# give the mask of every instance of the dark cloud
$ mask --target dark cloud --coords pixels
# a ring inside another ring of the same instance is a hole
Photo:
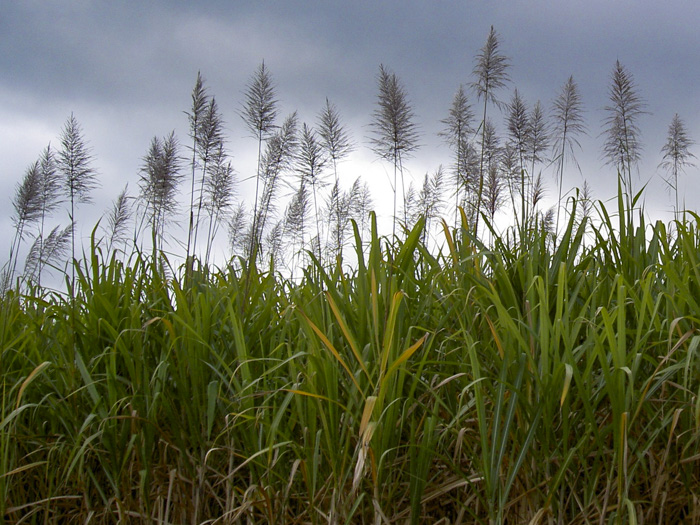
[[[620,1],[554,2],[541,0],[497,2],[484,1],[360,1],[166,2],[36,1],[1,3],[0,12],[0,152],[3,162],[0,248],[9,245],[9,197],[25,168],[49,141],[56,141],[66,117],[74,110],[93,148],[104,185],[89,212],[97,218],[126,180],[135,188],[140,162],[152,135],[162,136],[174,129],[182,142],[187,140],[186,108],[197,71],[201,70],[223,113],[238,173],[245,177],[252,162],[251,143],[237,113],[247,79],[263,58],[274,74],[284,112],[298,110],[301,119],[312,123],[327,96],[337,104],[360,146],[354,157],[356,164],[343,167],[351,177],[355,172],[384,171],[366,149],[367,126],[374,108],[378,65],[383,62],[402,79],[415,109],[424,145],[408,166],[416,178],[447,160],[448,151],[435,136],[459,83],[470,84],[475,52],[482,46],[492,24],[500,34],[503,52],[512,59],[512,85],[500,95],[507,101],[516,85],[530,105],[539,99],[547,106],[571,73],[580,84],[589,133],[580,156],[583,175],[595,185],[598,198],[612,196],[614,176],[600,158],[600,133],[610,74],[617,58],[631,71],[651,113],[641,121],[645,148],[640,170],[642,180],[652,179],[648,208],[662,211],[671,205],[656,174],[666,130],[675,111],[682,115],[692,136],[700,139],[700,98],[697,94],[700,36],[696,29],[700,8],[695,2]],[[698,191],[696,170],[688,174],[687,191]],[[581,177],[572,171],[568,184],[581,184]]]

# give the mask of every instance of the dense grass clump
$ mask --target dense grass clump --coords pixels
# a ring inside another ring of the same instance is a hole
[[[0,432],[0,515],[6,523],[610,523],[700,523],[700,401],[700,318],[700,238],[697,215],[669,225],[634,223],[621,197],[616,215],[600,207],[601,221],[594,225],[572,219],[557,240],[539,226],[503,237],[493,231],[488,246],[473,236],[465,215],[461,230],[444,226],[442,249],[436,253],[423,243],[423,220],[394,241],[377,236],[376,223],[368,240],[355,233],[355,267],[318,265],[313,253],[299,283],[240,259],[216,271],[190,261],[188,267],[169,272],[162,258],[104,259],[98,245],[75,269],[67,294],[20,286],[5,293],[1,307],[2,397]]]

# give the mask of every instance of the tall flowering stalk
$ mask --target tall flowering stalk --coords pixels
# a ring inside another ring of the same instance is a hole
[[[476,56],[473,74],[477,80],[471,84],[479,100],[483,99],[483,114],[481,124],[482,137],[481,141],[482,147],[480,160],[478,189],[476,202],[480,210],[483,195],[484,183],[484,151],[483,146],[486,142],[485,138],[487,115],[487,107],[489,102],[500,107],[500,102],[496,97],[496,91],[504,87],[510,80],[508,72],[510,65],[509,59],[500,52],[498,35],[492,25],[485,44]],[[479,212],[477,211],[474,224],[474,234],[478,231]]]

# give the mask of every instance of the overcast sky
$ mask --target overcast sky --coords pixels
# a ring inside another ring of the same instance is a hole
[[[547,109],[571,74],[580,86],[588,132],[578,156],[583,174],[570,167],[565,188],[581,184],[584,176],[592,185],[595,197],[606,200],[615,194],[615,173],[601,158],[603,112],[613,65],[618,58],[632,75],[650,114],[640,118],[643,150],[639,181],[651,181],[645,198],[650,216],[661,216],[673,206],[657,169],[670,120],[678,111],[692,138],[700,139],[700,3],[696,1],[517,1],[296,1],[119,1],[0,1],[0,261],[6,261],[12,234],[11,197],[27,166],[34,161],[49,142],[56,145],[65,121],[73,111],[93,152],[102,187],[93,194],[93,204],[80,207],[77,215],[84,237],[126,183],[136,193],[139,167],[153,135],[164,136],[173,129],[183,145],[189,143],[186,112],[197,72],[201,70],[210,93],[216,97],[225,120],[230,153],[240,179],[253,175],[257,143],[249,138],[238,114],[245,84],[263,59],[275,78],[282,116],[297,109],[301,121],[313,123],[327,96],[336,105],[359,148],[339,169],[345,188],[360,174],[376,189],[375,201],[386,200],[388,166],[375,159],[368,146],[369,124],[376,102],[376,77],[379,64],[385,64],[400,77],[414,108],[423,146],[405,165],[417,183],[424,173],[449,162],[450,152],[436,136],[459,83],[470,84],[475,55],[485,42],[491,24],[499,34],[502,52],[511,59],[511,84],[499,94],[507,102],[516,86],[529,105],[540,99]],[[696,208],[700,177],[698,168],[689,168],[682,186],[689,208]],[[239,197],[252,205],[250,183],[238,185]],[[545,174],[551,197],[555,194],[552,169]],[[504,133],[503,119],[495,116],[499,132]]]

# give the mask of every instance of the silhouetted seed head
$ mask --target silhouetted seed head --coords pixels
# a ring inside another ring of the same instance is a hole
[[[607,116],[604,120],[605,129],[603,133],[605,139],[603,149],[603,154],[606,164],[614,166],[622,175],[622,182],[626,187],[628,194],[632,194],[632,166],[636,165],[641,155],[642,146],[640,139],[639,117],[647,113],[644,109],[646,105],[638,94],[637,89],[632,76],[618,60],[613,70],[609,92],[609,99],[611,104],[604,108]]]
[[[476,56],[473,75],[477,80],[472,83],[472,87],[475,91],[478,99],[485,98],[487,102],[491,102],[500,107],[500,103],[496,96],[496,91],[504,87],[510,80],[508,73],[510,62],[506,56],[500,53],[499,47],[500,47],[498,36],[492,25],[485,44]]]
[[[90,202],[90,192],[97,187],[96,172],[91,165],[93,158],[82,136],[82,129],[72,113],[63,129],[60,140],[62,147],[58,154],[57,164],[64,180],[64,187],[69,198],[73,204]]]
[[[331,104],[326,97],[326,103],[319,115],[318,120],[318,133],[321,138],[321,144],[326,150],[334,164],[348,155],[354,149],[354,145],[351,140],[349,135],[342,125],[339,113],[335,105]]]
[[[278,102],[275,95],[275,89],[270,72],[266,67],[263,61],[251,78],[248,83],[244,95],[244,105],[240,115],[255,138],[266,137],[270,135],[275,129],[275,122],[277,115],[277,106]]]
[[[405,158],[409,154],[418,148],[418,137],[417,126],[414,121],[414,114],[405,90],[394,73],[389,71],[384,65],[380,65],[380,69],[377,81],[379,90],[377,101],[377,107],[373,113],[373,119],[371,126],[373,135],[371,141],[373,151],[381,158],[393,161],[399,155]]]

